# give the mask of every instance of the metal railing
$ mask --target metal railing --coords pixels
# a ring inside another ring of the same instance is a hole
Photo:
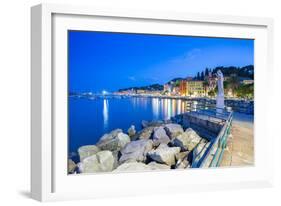
[[[187,112],[194,113],[198,115],[205,115],[206,117],[210,117],[221,120],[222,121],[226,121],[229,117],[229,116],[232,112],[230,108],[224,108],[224,109],[216,107],[216,105],[214,104],[210,104],[191,102],[187,101],[185,111]]]
[[[227,109],[216,108],[215,104],[207,104],[209,105],[199,103],[194,105],[192,101],[190,104],[187,103],[186,111],[191,115],[196,115],[196,117],[208,120],[222,125],[222,127],[217,136],[211,140],[209,145],[206,149],[203,155],[201,155],[200,160],[198,160],[191,166],[195,168],[214,167],[219,166],[222,160],[223,154],[226,147],[232,124],[233,112]]]

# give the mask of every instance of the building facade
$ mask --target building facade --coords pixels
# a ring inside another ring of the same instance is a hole
[[[193,81],[187,81],[186,86],[186,95],[189,96],[201,96],[205,95],[205,91],[203,83],[203,81],[191,80]]]
[[[187,80],[181,80],[179,86],[179,92],[181,96],[187,96]]]

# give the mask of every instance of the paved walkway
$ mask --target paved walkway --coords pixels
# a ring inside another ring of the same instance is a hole
[[[252,115],[248,115],[236,113],[234,115],[233,123],[230,136],[229,137],[227,147],[225,150],[220,166],[233,166],[237,167],[240,166],[246,166],[253,165],[254,163],[254,142],[253,129],[254,131],[253,124],[253,117]]]

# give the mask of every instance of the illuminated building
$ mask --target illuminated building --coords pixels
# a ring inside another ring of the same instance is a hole
[[[186,84],[186,94],[189,96],[201,96],[205,94],[204,86],[203,85],[203,81],[200,81],[194,80],[192,81],[187,81]]]
[[[181,80],[179,86],[179,92],[181,96],[187,96],[187,81],[185,80]]]

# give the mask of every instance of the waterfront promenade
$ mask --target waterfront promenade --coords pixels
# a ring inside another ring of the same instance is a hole
[[[226,149],[225,149],[221,164],[219,165],[222,167],[235,166],[233,167],[249,166],[254,164],[254,147],[253,124],[253,115],[247,115],[239,113],[235,113],[234,116],[233,123],[230,136],[229,137]]]

